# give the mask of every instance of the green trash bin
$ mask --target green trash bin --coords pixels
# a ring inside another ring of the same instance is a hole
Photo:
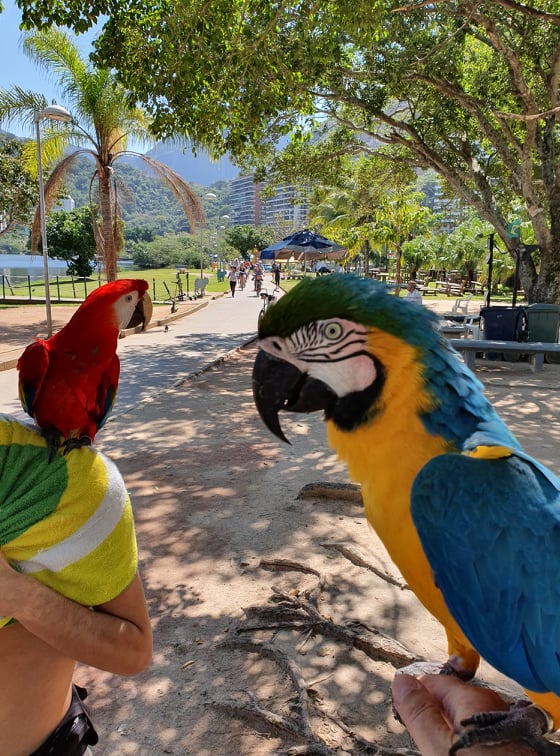
[[[560,325],[560,306],[553,304],[543,304],[537,303],[526,307],[527,337],[527,341],[534,342],[558,343],[559,339]],[[546,362],[551,363],[560,363],[560,355],[551,353],[546,353],[545,358]]]

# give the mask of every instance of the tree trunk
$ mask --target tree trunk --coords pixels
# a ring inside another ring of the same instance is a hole
[[[530,252],[522,252],[520,260],[520,278],[527,296],[529,303],[543,303],[556,304],[560,303],[560,239],[554,238],[549,246],[540,248],[540,266],[537,274]]]
[[[112,190],[112,167],[105,165],[98,167],[99,187],[99,196],[101,219],[101,237],[100,242],[103,248],[99,251],[104,262],[106,277],[108,283],[117,279],[117,251],[115,241],[115,231],[113,213]]]

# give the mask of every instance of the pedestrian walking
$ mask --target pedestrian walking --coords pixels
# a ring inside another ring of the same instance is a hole
[[[232,298],[234,298],[238,276],[236,267],[232,266],[228,274],[228,277],[230,288]]]

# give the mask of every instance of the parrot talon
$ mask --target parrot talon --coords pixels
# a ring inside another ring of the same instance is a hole
[[[506,743],[525,743],[541,756],[552,756],[560,754],[560,745],[555,744],[543,737],[550,729],[550,720],[544,711],[527,701],[519,701],[512,705],[508,711],[483,712],[475,714],[461,722],[462,726],[466,728],[459,736],[448,752],[452,756],[460,750],[469,748],[475,745],[496,745]]]
[[[66,440],[62,446],[64,455],[67,455],[71,450],[81,448],[84,446],[91,446],[93,442],[91,437],[85,435],[78,438],[73,438]]]
[[[61,435],[57,429],[51,428],[49,429],[42,429],[41,434],[46,441],[48,453],[48,464],[50,464],[56,456],[61,446]]]
[[[442,665],[439,673],[443,675],[453,676],[457,678],[466,682],[472,680],[475,674],[475,670],[464,668],[458,668],[452,664],[450,660],[449,660]]]

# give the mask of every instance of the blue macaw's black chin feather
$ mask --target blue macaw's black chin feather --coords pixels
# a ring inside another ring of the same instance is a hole
[[[308,413],[323,410],[327,420],[332,420],[341,430],[350,431],[374,416],[379,408],[379,399],[385,380],[385,371],[382,365],[375,359],[377,379],[364,390],[340,397],[325,383],[303,373],[293,365],[260,350],[255,361],[253,371],[253,391],[255,404],[260,415],[267,428],[280,439],[289,443],[281,428],[278,416],[280,410],[303,413]]]
[[[304,413],[324,410],[328,417],[338,399],[337,395],[323,382],[309,377],[288,362],[271,356],[260,349],[253,367],[253,395],[258,412],[267,428],[280,439],[289,443],[281,428],[278,416],[279,410]]]

